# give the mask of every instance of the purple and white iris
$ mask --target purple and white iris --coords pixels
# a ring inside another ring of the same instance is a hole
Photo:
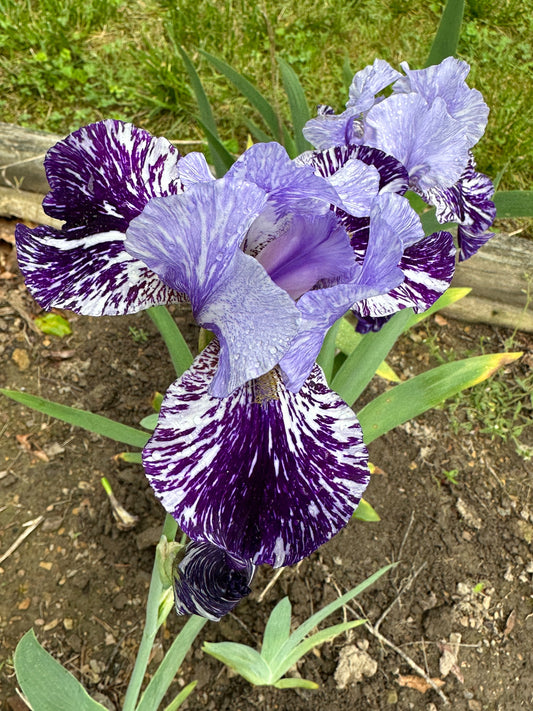
[[[449,57],[438,65],[421,70],[411,70],[406,62],[402,63],[403,75],[383,60],[378,60],[355,75],[351,85],[345,111],[337,116],[330,106],[320,106],[317,117],[307,123],[302,132],[317,149],[323,150],[336,146],[365,146],[377,148],[396,158],[407,170],[410,189],[416,192],[429,204],[436,207],[439,222],[458,222],[458,242],[461,260],[471,257],[493,234],[487,231],[495,217],[495,207],[491,199],[494,191],[491,181],[484,175],[476,172],[471,150],[484,133],[489,111],[480,92],[467,86],[468,63]],[[385,96],[380,93],[388,87],[393,89]]]
[[[352,410],[329,387],[315,361],[329,327],[351,308],[370,329],[403,307],[425,310],[449,287],[455,265],[453,238],[445,231],[425,237],[418,217],[403,194],[411,186],[436,205],[443,220],[460,217],[463,226],[462,249],[466,253],[483,240],[478,231],[480,211],[489,219],[488,186],[474,168],[469,149],[483,130],[487,110],[480,97],[460,88],[457,67],[410,72],[403,78],[383,62],[378,62],[355,76],[346,112],[341,117],[325,111],[307,125],[306,134],[321,149],[292,160],[277,143],[257,144],[245,152],[222,179],[214,180],[202,154],[180,155],[170,142],[127,124],[109,119],[78,130],[52,148],[44,162],[51,189],[42,206],[49,215],[64,221],[63,228],[17,226],[18,258],[29,289],[44,308],[59,307],[94,316],[132,313],[154,305],[189,300],[196,322],[217,336],[182,377],[168,389],[156,428],[142,455],[145,471],[157,496],[191,541],[176,573],[176,610],[218,619],[248,593],[255,566],[266,563],[277,567],[296,563],[332,537],[351,517],[369,480],[367,456],[360,427]],[[393,96],[382,100],[375,95],[395,80]]]

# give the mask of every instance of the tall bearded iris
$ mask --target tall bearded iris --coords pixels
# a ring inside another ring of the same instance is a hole
[[[425,238],[419,218],[403,195],[412,180],[411,167],[378,146],[346,143],[291,160],[279,144],[259,144],[247,150],[222,179],[214,180],[201,153],[182,157],[170,143],[125,123],[108,120],[82,128],[52,148],[44,162],[51,189],[44,202],[46,213],[65,222],[62,229],[17,227],[17,255],[29,289],[44,308],[59,307],[94,316],[132,313],[154,305],[189,300],[196,322],[217,336],[196,359],[190,369],[168,389],[156,428],[142,455],[145,470],[156,495],[192,541],[176,572],[177,611],[196,612],[217,619],[247,593],[255,566],[263,563],[278,566],[293,564],[314,551],[349,521],[368,482],[367,454],[355,413],[329,388],[315,361],[328,328],[349,309],[376,318],[409,305],[424,311],[448,286],[454,270],[455,252],[451,235],[442,231]],[[352,121],[354,136],[361,126]]]
[[[320,150],[303,158],[324,170],[324,165],[333,162],[339,167],[350,151],[378,149],[397,159],[407,171],[408,187],[417,193],[430,205],[435,206],[438,222],[456,222],[460,261],[469,258],[494,234],[488,231],[497,213],[492,199],[494,188],[489,178],[475,170],[475,163],[471,150],[483,134],[489,111],[479,91],[469,88],[465,81],[470,68],[465,62],[449,57],[438,65],[421,70],[411,70],[406,62],[402,63],[403,75],[383,60],[378,60],[355,75],[351,85],[345,111],[337,115],[330,106],[320,106],[317,117],[307,123],[303,131],[307,139]],[[401,266],[406,276],[404,283],[384,298],[371,299],[354,309],[359,318],[358,331],[377,330],[387,318],[399,308],[410,306],[417,308],[417,286],[413,291],[409,273],[413,259],[418,261],[418,255],[406,250]],[[382,93],[388,86],[393,89],[386,97]]]

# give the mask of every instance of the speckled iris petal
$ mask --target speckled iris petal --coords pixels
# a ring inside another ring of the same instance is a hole
[[[197,323],[217,334],[221,343],[220,364],[211,386],[211,393],[223,398],[249,380],[259,376],[273,368],[282,356],[297,331],[300,315],[290,296],[272,281],[262,266],[252,257],[243,253],[239,248],[249,226],[266,203],[266,192],[255,185],[228,177],[223,179],[195,185],[180,195],[152,199],[139,217],[132,221],[127,233],[126,248],[131,255],[141,260],[172,288],[187,294]]]
[[[354,308],[354,312],[361,320],[360,332],[379,329],[369,325],[369,319],[377,319],[376,325],[382,325],[381,319],[407,307],[412,307],[416,314],[425,311],[439,298],[449,286],[454,273],[455,263],[455,248],[452,235],[442,230],[424,238],[406,249],[399,265],[405,277],[404,281],[388,293],[367,299],[358,303]]]
[[[350,86],[349,93],[349,99],[346,105],[348,108],[352,108],[358,113],[366,112],[375,104],[377,94],[401,76],[400,72],[392,68],[385,60],[379,59],[375,59],[372,65],[369,65],[355,74]]]
[[[355,159],[375,168],[379,175],[379,192],[392,192],[402,195],[407,191],[409,184],[409,177],[406,169],[397,159],[376,148],[362,145],[347,145],[334,147],[321,151],[309,151],[295,158],[296,163],[311,165],[317,174],[327,179],[333,176],[351,160]]]
[[[327,149],[333,146],[341,146],[349,144],[357,144],[361,142],[363,130],[361,121],[356,118],[358,112],[353,108],[348,108],[340,114],[335,114],[334,110],[328,106],[320,105],[317,111],[317,116],[307,121],[302,130],[303,135],[313,146],[319,150]]]
[[[441,223],[450,222],[455,222],[459,223],[458,234],[461,261],[470,257],[494,235],[486,230],[492,225],[496,215],[496,208],[492,200],[494,192],[494,187],[491,180],[483,174],[476,172],[474,158],[470,156],[469,164],[457,183],[448,189],[432,189],[422,196],[425,200],[436,207],[437,218]]]
[[[68,309],[80,314],[93,316],[130,314],[155,305],[167,304],[186,300],[185,295],[168,286],[142,262],[130,256],[124,249],[124,234],[117,232],[107,232],[68,239],[63,232],[44,226],[31,229],[19,223],[16,229],[17,258],[28,289],[39,304],[46,309],[54,307]]]
[[[465,81],[470,69],[469,65],[465,62],[452,57],[447,57],[438,65],[431,66],[420,70],[411,70],[407,62],[402,62],[401,65],[406,75],[397,81],[393,88],[395,92],[415,92],[419,94],[430,104],[438,97],[445,101],[447,111],[452,117],[460,122],[467,138],[468,147],[473,146],[483,135],[487,122],[489,110],[480,92],[469,87]]]
[[[51,190],[42,203],[45,212],[55,218],[65,221],[64,229],[69,231],[68,236],[77,237],[109,231],[125,232],[130,221],[143,210],[150,198],[179,193],[182,189],[178,174],[179,152],[165,138],[156,138],[147,132],[130,124],[108,119],[97,123],[91,124],[76,131],[50,149],[45,160],[45,168]]]
[[[376,199],[370,215],[370,227],[365,230],[366,238],[364,257],[348,283],[328,285],[305,294],[296,302],[302,318],[298,333],[280,362],[285,384],[290,391],[297,392],[310,371],[319,352],[328,328],[339,318],[357,303],[390,291],[403,281],[404,275],[399,266],[405,248],[404,239],[407,243],[413,235],[419,234],[419,218],[406,220],[406,214],[410,217],[409,211],[416,215],[405,198],[385,192]]]
[[[174,569],[174,596],[176,613],[180,615],[195,614],[216,621],[231,611],[241,599],[251,592],[250,586],[256,567],[249,561],[242,560],[223,549],[206,542],[191,541],[187,545],[184,556]]]
[[[156,305],[184,300],[184,296],[164,284],[147,266],[124,251],[125,232],[131,220],[140,213],[152,196],[178,194],[182,189],[178,174],[179,152],[164,138],[155,138],[145,131],[120,121],[106,120],[80,129],[52,147],[45,158],[45,167],[51,190],[42,203],[47,214],[66,222],[61,231],[46,227],[31,229],[19,224],[16,234],[19,265],[31,293],[44,308],[66,308],[87,315],[113,315],[131,313]]]
[[[449,187],[458,180],[468,161],[468,144],[461,123],[453,118],[447,111],[445,101],[438,96],[430,106],[421,95],[413,93],[406,94],[394,94],[382,102],[373,106],[366,116],[364,138],[364,144],[378,148],[398,159],[408,170],[411,185],[421,191],[426,191],[434,187]]]
[[[368,482],[367,454],[360,427],[352,410],[327,386],[321,370],[317,366],[299,393],[291,394],[283,387],[276,370],[241,387],[228,398],[216,399],[208,393],[209,384],[217,365],[217,343],[213,342],[198,357],[191,368],[167,391],[156,430],[144,450],[143,461],[151,486],[165,508],[193,540],[210,542],[245,560],[279,566],[294,564],[328,540],[348,522]]]

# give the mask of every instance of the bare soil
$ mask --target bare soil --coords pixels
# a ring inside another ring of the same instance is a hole
[[[258,648],[268,614],[279,598],[290,595],[295,625],[390,561],[399,564],[344,612],[348,619],[363,613],[369,623],[309,654],[293,672],[321,685],[316,692],[253,687],[202,651],[200,639],[185,659],[173,691],[196,678],[200,682],[184,707],[192,711],[283,711],[424,710],[446,709],[445,701],[409,666],[406,656],[438,684],[454,711],[514,711],[533,708],[532,483],[531,463],[518,456],[513,443],[481,434],[482,420],[469,432],[455,433],[447,409],[432,411],[371,444],[371,461],[378,467],[366,495],[383,519],[375,524],[353,521],[334,539],[296,567],[285,569],[259,605],[258,598],[275,573],[265,566],[255,578],[253,594],[218,624],[208,623],[201,634],[202,639],[239,641]],[[145,600],[163,513],[148,486],[141,467],[117,460],[122,445],[60,423],[2,398],[0,416],[0,557],[25,530],[24,525],[43,515],[42,523],[0,565],[0,704],[7,711],[19,711],[12,655],[19,638],[32,626],[45,647],[85,684],[91,694],[117,710],[124,693],[142,631]],[[67,314],[74,333],[62,339],[36,332],[31,321],[41,310],[25,291],[12,254],[12,225],[0,223],[0,386],[23,390],[135,425],[150,412],[154,391],[163,392],[173,379],[173,370],[162,341],[146,315],[93,319]],[[389,362],[403,378],[436,364],[426,341],[461,354],[474,351],[483,336],[486,352],[501,350],[508,332],[488,326],[470,326],[441,318],[429,321],[397,344]],[[139,520],[134,530],[119,531],[99,479],[105,474],[119,499]],[[509,382],[526,375],[533,362],[533,339],[518,332],[514,341],[527,355],[506,370]],[[157,662],[184,622],[172,613],[153,653]],[[194,348],[197,332],[183,307],[173,313]],[[349,657],[375,673],[358,681],[344,671]],[[367,400],[386,386],[377,379],[363,396]],[[533,445],[533,433],[523,432],[522,443]],[[343,620],[342,612],[329,620],[329,625]],[[444,473],[456,470],[454,484]]]

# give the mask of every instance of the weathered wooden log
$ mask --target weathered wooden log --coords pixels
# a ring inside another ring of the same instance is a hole
[[[41,194],[45,194],[48,190],[48,184],[43,167],[43,161],[47,150],[63,137],[50,133],[26,129],[12,124],[0,123],[0,185],[7,187]]]
[[[530,240],[500,233],[488,243],[472,258],[458,266],[453,285],[472,287],[472,294],[445,311],[449,316],[472,322],[484,322],[533,332],[533,305],[528,297],[533,296],[533,244]],[[14,217],[59,227],[60,223],[45,215],[39,205],[48,188],[43,166],[43,158],[49,148],[62,138],[58,135],[26,129],[10,124],[0,123],[0,184],[6,187],[0,187],[0,215]]]

